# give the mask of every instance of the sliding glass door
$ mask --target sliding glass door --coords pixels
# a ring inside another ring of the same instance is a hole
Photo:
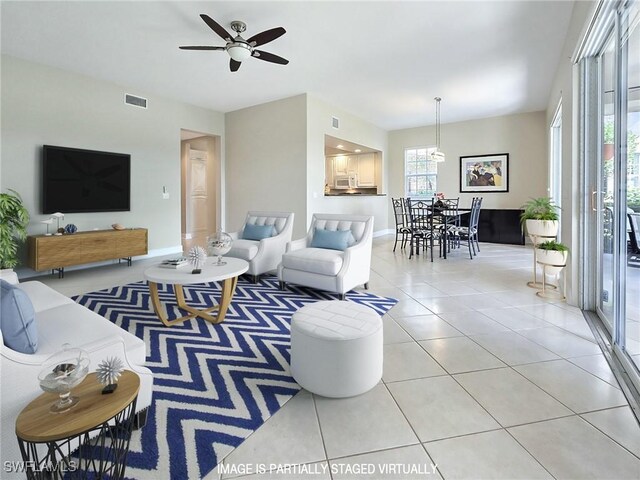
[[[603,21],[596,28],[599,32],[599,44],[595,43],[591,54],[584,58],[585,65],[597,67],[597,74],[585,73],[586,111],[597,111],[597,117],[584,114],[587,131],[597,131],[597,154],[587,155],[587,162],[595,161],[595,183],[590,204],[595,211],[594,222],[590,227],[591,237],[597,249],[596,284],[592,304],[611,336],[611,350],[640,392],[640,231],[640,137],[640,3],[634,2],[604,3]],[[594,77],[598,88],[591,87]]]
[[[599,290],[598,312],[611,333],[614,326],[616,298],[615,292],[616,284],[616,264],[614,256],[614,246],[616,242],[616,224],[614,212],[614,206],[616,199],[615,188],[617,169],[614,157],[615,134],[616,128],[614,111],[616,72],[616,44],[615,39],[612,34],[607,41],[603,50],[598,57],[600,85],[599,92],[599,127],[601,148],[599,154],[597,187],[593,194],[596,206],[598,223]]]
[[[625,300],[624,350],[636,367],[640,369],[640,244],[640,233],[637,229],[640,225],[640,25],[640,9],[638,3],[631,5],[622,24],[621,41],[621,53],[626,62],[623,83],[625,94],[621,99],[624,106],[622,120],[625,132],[626,152],[622,152],[624,157],[622,162],[626,167],[624,178],[626,192],[624,206],[625,224],[628,243],[624,261],[626,272],[624,279]]]

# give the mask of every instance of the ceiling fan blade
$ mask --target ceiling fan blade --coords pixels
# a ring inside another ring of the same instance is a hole
[[[227,30],[212,19],[212,18],[205,14],[201,14],[200,16],[207,25],[216,33],[223,39],[228,42],[231,41],[233,37],[226,31]]]
[[[269,62],[285,65],[289,63],[289,61],[281,57],[271,53],[263,51],[258,50],[254,50],[252,54],[253,57]]]
[[[187,50],[225,50],[225,47],[211,46],[181,46],[178,48],[182,49]]]
[[[241,64],[241,62],[236,61],[232,59],[230,59],[230,68],[231,72],[235,72],[240,68]]]
[[[286,33],[285,29],[281,27],[277,27],[272,29],[264,31],[253,36],[247,40],[248,43],[253,45],[254,47],[266,44],[278,38]]]

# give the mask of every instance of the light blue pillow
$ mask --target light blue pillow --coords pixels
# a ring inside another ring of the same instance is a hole
[[[0,327],[5,345],[13,350],[21,353],[32,354],[36,352],[38,344],[37,326],[35,319],[35,313],[31,302],[26,293],[19,288],[10,284],[4,280],[0,280]]]
[[[256,240],[258,241],[272,236],[274,227],[271,225],[264,225],[246,224],[244,228],[242,238],[249,240]]]
[[[344,250],[352,244],[354,240],[351,230],[341,230],[337,231],[320,229],[316,228],[314,231],[314,235],[311,243],[311,247],[338,250]]]

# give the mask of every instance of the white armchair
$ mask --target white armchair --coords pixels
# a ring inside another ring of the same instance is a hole
[[[281,289],[285,288],[287,282],[338,293],[343,300],[347,292],[359,285],[363,285],[367,290],[370,273],[373,230],[373,216],[352,215],[344,214],[314,214],[306,237],[290,242],[278,268],[278,273]],[[353,237],[353,243],[343,250],[311,247],[316,229],[336,231],[350,230]]]
[[[286,249],[287,243],[291,241],[294,217],[294,212],[272,212],[250,211],[247,215],[243,228],[237,232],[229,233],[233,239],[232,249],[228,252],[227,256],[246,260],[249,264],[248,274],[252,276],[253,282],[257,283],[258,277],[262,274],[276,269]],[[271,225],[275,228],[270,237],[259,240],[244,239],[243,234],[247,224],[260,226]]]

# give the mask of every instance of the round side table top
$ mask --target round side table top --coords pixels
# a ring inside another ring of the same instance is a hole
[[[71,395],[81,398],[79,403],[67,411],[60,413],[51,413],[49,409],[52,403],[57,400],[58,395],[51,393],[43,393],[24,408],[17,417],[16,424],[16,436],[25,441],[39,443],[55,441],[75,436],[91,429],[107,421],[127,407],[137,396],[141,382],[137,374],[126,369],[118,379],[118,387],[113,393],[104,395],[100,392],[105,387],[97,381],[95,373],[90,373],[81,384],[71,390]]]
[[[168,268],[157,266],[145,270],[144,275],[145,279],[156,283],[185,285],[214,282],[236,277],[246,272],[250,265],[244,260],[231,257],[223,257],[223,260],[227,265],[217,266],[213,264],[217,261],[216,257],[208,257],[205,264],[201,269],[201,273],[197,274],[192,274],[193,266],[187,265],[177,268]]]

